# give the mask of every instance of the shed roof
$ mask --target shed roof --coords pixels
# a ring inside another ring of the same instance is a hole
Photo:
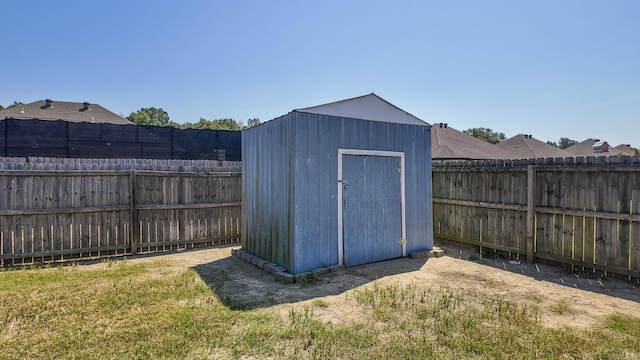
[[[72,102],[54,101],[48,100],[40,100],[23,105],[0,111],[0,119],[10,118],[19,119],[59,120],[71,122],[87,122],[117,124],[133,124],[130,121],[116,114],[97,104]]]
[[[450,127],[446,124],[435,124],[432,128],[432,158],[435,160],[460,159],[511,159],[510,154],[494,145],[483,140],[464,133]]]
[[[295,112],[302,112],[332,116],[369,120],[376,121],[405,124],[426,126],[430,126],[429,124],[409,113],[397,107],[373,93],[370,94],[338,101],[320,105],[292,110]]]
[[[567,157],[573,157],[574,155],[569,152],[536,139],[529,135],[519,134],[496,145],[496,146],[508,152],[512,159],[548,158]]]

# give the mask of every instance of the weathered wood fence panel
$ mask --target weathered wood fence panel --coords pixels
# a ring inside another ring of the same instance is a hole
[[[640,278],[640,157],[588,157],[590,158],[542,159],[526,161],[479,161],[434,163],[433,172],[434,233],[435,237],[523,255],[531,261],[537,258]]]
[[[78,259],[180,249],[215,244],[239,242],[239,229],[241,197],[240,175],[236,173],[216,173],[202,174],[161,172],[130,170],[126,171],[12,171],[0,171],[0,264],[5,265]]]
[[[137,175],[137,207],[140,226],[140,241],[138,245],[142,251],[163,251],[195,244],[232,243],[239,242],[239,231],[241,191],[239,175],[227,176],[217,176],[192,174],[188,177],[174,175],[169,177],[164,173],[142,173]]]

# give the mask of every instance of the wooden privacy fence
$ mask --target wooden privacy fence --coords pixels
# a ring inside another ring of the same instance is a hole
[[[435,237],[523,255],[530,261],[538,258],[640,279],[640,157],[614,157],[602,157],[543,159],[520,161],[476,161],[433,163],[433,216]]]
[[[204,174],[132,170],[125,171],[0,171],[0,264],[6,265],[79,259],[180,249],[208,245],[239,242],[240,235],[239,228],[241,201],[241,178],[239,173],[218,173]]]

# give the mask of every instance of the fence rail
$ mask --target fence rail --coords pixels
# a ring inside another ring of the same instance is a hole
[[[542,159],[527,161],[477,161],[433,164],[433,181],[434,237],[522,255],[531,261],[538,258],[595,270],[640,278],[640,157],[590,157],[571,159]]]
[[[212,173],[204,174],[157,171],[142,171],[133,169],[108,171],[0,171],[0,264],[5,265],[58,261],[181,249],[199,246],[239,242],[239,227],[241,199],[240,173]]]
[[[133,169],[138,170],[182,172],[210,173],[215,172],[241,172],[241,161],[204,160],[148,159],[116,158],[72,158],[38,157],[34,156],[26,157],[0,157],[0,170],[24,170],[28,171],[35,170],[82,170],[86,171],[105,170],[129,170]]]

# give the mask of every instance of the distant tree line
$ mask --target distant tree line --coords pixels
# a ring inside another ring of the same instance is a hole
[[[486,141],[492,144],[497,144],[505,140],[506,138],[505,134],[500,132],[496,132],[489,128],[479,127],[481,128],[474,128],[463,130],[463,133],[467,134]]]
[[[497,144],[507,139],[504,133],[495,131],[489,128],[480,127],[478,128],[474,128],[463,130],[463,133],[473,136],[486,141],[492,144]],[[553,146],[557,147],[561,149],[565,149],[573,145],[578,143],[578,141],[569,138],[561,137],[558,142],[547,141],[547,143]]]
[[[161,108],[150,107],[146,107],[130,114],[126,119],[138,125],[161,126],[168,126],[183,129],[201,129],[224,130],[239,131],[243,129],[259,125],[261,121],[257,118],[249,119],[246,125],[233,119],[228,118],[209,120],[202,118],[196,123],[185,122],[181,124],[171,121],[167,112]]]
[[[492,144],[497,144],[507,139],[504,133],[495,131],[489,128],[480,127],[478,128],[474,128],[463,130],[463,133],[473,136],[486,141]],[[547,143],[553,146],[557,147],[561,149],[565,149],[573,145],[578,143],[578,141],[569,138],[561,137],[558,142],[547,141]]]
[[[557,147],[561,149],[565,149],[578,143],[578,141],[571,139],[563,137],[559,139],[558,143],[550,141],[547,141],[547,143],[553,146]]]
[[[14,101],[14,102],[6,107],[0,105],[0,111],[8,109],[19,106],[24,105],[24,103],[19,101]]]

